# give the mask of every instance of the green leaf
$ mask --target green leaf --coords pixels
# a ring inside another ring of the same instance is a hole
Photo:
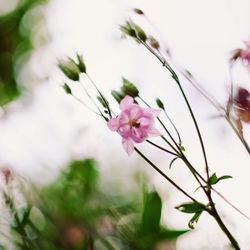
[[[147,193],[145,199],[144,208],[142,217],[141,232],[144,236],[149,234],[158,232],[160,228],[159,226],[161,217],[161,213],[162,205],[161,199],[159,195],[156,191],[152,191],[154,192]]]
[[[204,204],[196,202],[188,202],[190,203],[185,203],[178,206],[175,208],[184,213],[194,213],[206,210],[206,206]]]
[[[216,173],[215,173],[209,178],[208,183],[210,185],[214,185],[216,184],[220,181],[225,179],[229,179],[233,177],[232,176],[226,175],[222,176],[218,178],[216,175]]]
[[[76,187],[82,186],[84,194],[88,195],[93,191],[95,190],[98,180],[99,175],[97,170],[96,163],[94,160],[90,159],[85,159],[87,160],[79,161],[73,161],[70,165],[70,171],[66,174],[67,176],[67,180],[69,184],[71,189],[73,184]]]
[[[189,228],[194,229],[195,225],[197,224],[200,217],[202,213],[202,211],[198,211],[200,212],[196,212],[191,219],[188,224]]]
[[[175,239],[184,234],[190,231],[188,230],[175,230],[167,229],[163,229],[163,231],[162,229],[160,233],[159,231],[158,238],[160,240],[170,240]]]

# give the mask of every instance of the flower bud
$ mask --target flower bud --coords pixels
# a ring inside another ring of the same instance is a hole
[[[136,14],[140,15],[144,15],[144,13],[141,9],[135,8],[133,10]]]
[[[154,37],[150,36],[149,36],[148,40],[149,38],[149,43],[151,47],[157,50],[160,48],[159,42],[154,38]]]
[[[139,92],[135,85],[129,81],[127,79],[123,78],[123,86],[121,87],[121,91],[123,92],[125,96],[127,95],[133,97],[137,97],[139,94]]]
[[[240,57],[241,59],[242,49],[235,49],[234,51],[233,49],[232,56],[230,58],[230,62],[233,62],[239,59]]]
[[[147,36],[143,29],[139,26],[138,25],[133,23],[134,29],[135,29],[137,38],[141,39],[144,43],[147,39]]]
[[[58,65],[59,67],[66,77],[68,77],[70,80],[77,81],[79,80],[79,76],[80,72],[78,67],[76,63],[70,58],[69,59],[69,60],[65,62],[60,62]]]
[[[78,64],[77,65],[80,72],[82,73],[86,73],[86,66],[83,59],[83,56],[78,54],[77,52],[77,56]]]
[[[121,101],[124,97],[125,96],[121,93],[117,91],[113,90],[111,93],[115,100],[119,103],[121,102]]]
[[[163,102],[158,98],[157,97],[156,102],[157,105],[160,109],[165,110],[165,108]]]
[[[104,100],[104,97],[98,96],[97,95],[97,100],[100,102],[103,107],[108,109],[109,108],[109,104],[107,100],[106,101],[106,97]]]
[[[72,95],[72,93],[71,88],[67,85],[69,84],[64,83],[64,85],[62,86],[67,94]]]
[[[137,36],[136,37],[136,32],[134,28],[133,28],[129,22],[126,22],[126,25],[122,25],[120,26],[120,30],[125,34],[123,35],[128,35],[128,36],[136,38]]]

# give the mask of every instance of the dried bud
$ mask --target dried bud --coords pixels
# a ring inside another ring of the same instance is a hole
[[[72,95],[72,93],[71,88],[67,85],[69,84],[64,83],[64,85],[62,86],[66,93]]]
[[[141,9],[135,8],[133,10],[136,14],[140,15],[144,15],[144,13]]]
[[[234,62],[240,58],[241,58],[242,50],[243,49],[236,49],[232,51],[232,56],[230,58],[230,62]]]
[[[113,90],[111,93],[115,100],[116,100],[119,104],[124,97],[124,94],[121,93],[117,91]]]
[[[128,79],[123,78],[123,86],[121,87],[121,91],[123,92],[125,96],[128,95],[132,97],[137,97],[139,95],[139,91],[134,84],[127,80]]]
[[[83,57],[82,55],[77,54],[78,65],[77,63],[78,68],[81,73],[86,73],[86,66],[84,62]]]
[[[163,102],[158,98],[157,97],[156,102],[157,105],[160,109],[165,110],[165,108]]]
[[[77,81],[79,80],[79,76],[80,72],[78,67],[76,63],[70,58],[69,59],[67,62],[60,62],[58,66],[59,66],[59,67],[66,77],[68,77],[70,80]]]
[[[2,171],[1,172],[4,177],[6,185],[7,184],[8,184],[10,179],[12,176],[12,171],[8,168],[4,168],[0,170]]]
[[[150,38],[148,38],[150,46],[155,49],[158,50],[160,47],[159,43],[154,37],[150,36],[148,37]]]
[[[250,123],[250,94],[247,90],[243,88],[239,88],[235,97],[233,101],[235,105],[236,113],[238,117],[241,121],[243,121],[247,123]]]

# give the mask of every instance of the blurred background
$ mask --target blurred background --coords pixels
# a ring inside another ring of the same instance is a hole
[[[121,39],[120,26],[130,17],[171,50],[172,55],[178,63],[191,71],[206,90],[222,104],[226,104],[229,93],[229,61],[231,50],[243,46],[243,42],[249,39],[249,28],[250,18],[248,12],[250,4],[247,0],[222,0],[202,1],[160,0],[150,1],[142,0],[135,3],[123,0],[71,0],[0,0],[0,143],[0,163],[2,167],[11,168],[19,175],[41,187],[54,182],[68,163],[75,159],[93,158],[98,162],[102,186],[108,186],[111,193],[117,190],[121,193],[137,192],[138,187],[133,177],[137,171],[142,171],[148,177],[148,183],[154,186],[161,196],[163,204],[161,223],[177,230],[187,228],[188,216],[177,211],[174,207],[184,201],[184,197],[177,192],[135,154],[130,157],[123,151],[119,137],[108,130],[106,124],[65,93],[61,86],[66,79],[57,67],[58,61],[69,56],[75,56],[76,52],[82,53],[89,73],[106,95],[110,97],[110,90],[120,88],[122,75],[139,86],[143,97],[153,104],[156,97],[160,97],[165,103],[170,114],[182,135],[187,154],[201,172],[203,169],[203,160],[196,134],[180,93],[160,64],[142,48],[128,39]],[[230,174],[235,178],[217,186],[231,202],[250,215],[250,203],[247,193],[249,186],[249,156],[225,121],[213,118],[218,112],[188,83],[183,80],[183,85],[186,90],[198,119],[205,140],[211,170],[219,175]],[[227,249],[227,240],[218,227],[208,216],[203,216],[195,230],[178,238],[176,245],[177,250],[212,249]],[[226,222],[232,230],[243,249],[250,249],[250,222],[236,212],[222,201],[216,198],[216,203]],[[188,172],[183,169],[181,164],[176,163],[170,173],[178,183],[182,183],[191,193],[196,188]],[[171,158],[141,144],[141,148],[166,171]],[[243,67],[238,66],[234,73],[234,84],[249,89],[249,72]],[[78,97],[84,99],[80,87],[69,84]],[[146,19],[132,12],[132,8],[141,8],[146,15]],[[249,124],[243,126],[246,139],[250,138]]]

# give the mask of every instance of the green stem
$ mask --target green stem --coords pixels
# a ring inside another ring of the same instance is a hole
[[[186,196],[190,199],[195,202],[199,202],[195,199],[184,190],[177,184],[171,179],[163,172],[151,161],[142,153],[136,148],[135,147],[135,151],[150,165],[159,173],[169,182],[177,189]]]

